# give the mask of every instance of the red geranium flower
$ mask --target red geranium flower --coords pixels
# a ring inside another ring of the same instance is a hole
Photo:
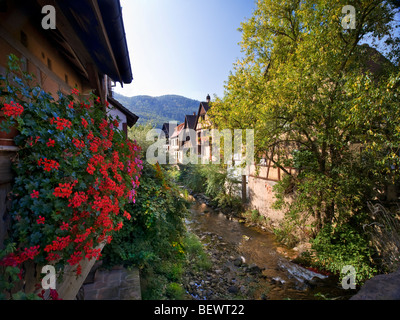
[[[82,259],[83,258],[82,256],[82,252],[80,251],[76,252],[74,252],[67,261],[71,266],[78,264]]]
[[[131,216],[129,212],[125,211],[124,212],[123,216],[127,218],[129,221],[131,218]]]
[[[49,137],[49,141],[45,144],[49,147],[54,147],[55,145],[55,140],[54,140],[50,138]]]
[[[81,122],[85,129],[86,127],[87,129],[88,124],[87,120],[83,118],[82,117],[82,122]]]
[[[54,196],[64,198],[69,198],[72,193],[72,191],[73,185],[67,183],[63,184],[62,185],[60,182],[59,187],[56,187],[54,192],[53,193]]]
[[[31,197],[32,199],[37,198],[39,198],[39,191],[33,190],[32,194],[31,192]]]
[[[60,118],[59,117],[55,118],[54,117],[50,119],[50,123],[52,124],[56,123],[57,125],[57,127],[56,128],[61,131],[66,128],[71,128],[72,124],[68,119]]]
[[[59,163],[57,161],[53,160],[49,160],[46,158],[42,159],[40,159],[38,160],[38,164],[39,166],[44,165],[44,170],[49,172],[53,169],[58,170],[59,168]]]
[[[70,235],[69,235],[65,237],[57,237],[57,239],[52,242],[52,244],[47,245],[44,249],[45,252],[56,251],[60,251],[66,248],[71,242]]]
[[[95,168],[93,165],[89,163],[87,168],[86,170],[89,174],[93,175],[96,169]]]
[[[38,216],[40,217],[36,220],[37,224],[44,224],[45,222],[45,218],[41,216]]]
[[[4,103],[4,105],[2,108],[2,110],[6,116],[13,117],[17,117],[21,115],[23,113],[24,109],[20,104],[16,103],[13,101],[11,101],[10,104]]]
[[[84,141],[81,141],[75,138],[73,138],[72,142],[75,146],[76,148],[80,149],[85,147],[85,145]]]
[[[60,227],[61,230],[68,230],[69,226],[69,224],[65,222],[62,222],[62,225]]]
[[[87,202],[88,198],[89,197],[85,194],[86,193],[81,191],[78,193],[79,192],[75,192],[74,196],[68,201],[70,202],[68,206],[70,207],[71,206],[74,208],[76,208],[82,205],[82,203],[83,203]]]

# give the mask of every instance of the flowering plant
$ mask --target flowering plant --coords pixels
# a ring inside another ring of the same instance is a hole
[[[14,140],[19,150],[14,166],[16,177],[12,192],[13,200],[12,211],[12,228],[9,239],[16,244],[17,249],[0,260],[0,266],[18,266],[29,258],[40,264],[54,264],[61,270],[65,264],[75,266],[77,275],[81,274],[81,262],[83,258],[99,258],[101,254],[98,245],[105,242],[109,243],[114,233],[122,228],[125,221],[132,217],[123,209],[128,202],[134,202],[142,168],[142,161],[139,157],[140,149],[135,142],[126,139],[124,135],[118,128],[118,120],[107,117],[105,111],[110,105],[104,106],[96,96],[92,95],[86,100],[75,87],[70,95],[65,95],[60,92],[57,101],[38,87],[27,84],[31,79],[29,75],[19,72],[23,77],[14,77],[12,86],[7,77],[0,79],[0,91],[8,93],[0,97],[0,106],[7,118],[5,126],[16,125],[20,133]],[[17,71],[16,60],[11,57],[10,70]]]

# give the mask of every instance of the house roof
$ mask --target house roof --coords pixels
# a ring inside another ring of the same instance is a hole
[[[170,126],[169,128],[169,123],[163,123],[161,131],[162,130],[164,132],[167,138],[169,137],[169,132]]]
[[[207,113],[210,108],[210,106],[208,102],[201,102],[200,104],[199,111],[202,107],[204,109],[206,113]]]
[[[179,124],[178,126],[176,126],[172,135],[171,138],[175,138],[175,137],[179,136],[180,133],[184,127],[184,123]]]
[[[200,103],[196,117],[196,120],[194,125],[194,129],[196,129],[198,122],[199,117],[202,109],[203,109],[205,114],[207,113],[211,106],[210,106],[208,102],[200,102]]]
[[[112,80],[122,83],[131,83],[133,79],[122,14],[120,0],[33,0],[29,1],[23,0],[13,0],[13,5],[24,12],[29,19],[36,25],[40,27],[44,16],[41,12],[42,7],[46,4],[54,6],[56,13],[56,28],[44,30],[47,38],[51,41],[60,54],[72,63],[80,74],[90,81],[98,77],[94,70],[103,75],[108,75]]]
[[[76,39],[71,39],[71,37],[77,37],[100,72],[107,75],[112,79],[121,83],[131,83],[133,79],[132,74],[121,9],[120,0],[54,0],[57,14],[57,21],[60,19],[63,23],[67,22],[74,32],[74,35],[69,34],[65,28],[61,35],[69,42],[69,40],[76,42]],[[57,32],[57,28],[54,32],[53,33]]]
[[[367,44],[363,44],[358,46],[360,50],[359,51],[360,56],[355,58],[362,62],[361,68],[362,72],[368,71],[378,78],[379,78],[384,70],[388,68],[393,67],[393,64],[381,53],[376,49],[372,47]]]
[[[196,122],[197,116],[198,115],[186,115],[185,117],[184,128],[195,129]]]
[[[139,118],[139,117],[125,107],[119,102],[113,98],[109,96],[108,96],[107,100],[108,100],[110,104],[117,108],[119,110],[124,114],[126,115],[127,119],[127,123],[128,127],[132,127],[137,121]]]

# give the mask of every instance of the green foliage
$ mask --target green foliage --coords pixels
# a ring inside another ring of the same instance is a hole
[[[151,165],[145,162],[135,204],[131,204],[126,210],[134,217],[130,223],[125,223],[123,229],[115,235],[112,242],[104,248],[102,253],[104,266],[109,267],[120,264],[127,266],[138,266],[141,270],[142,292],[143,299],[183,299],[187,296],[181,284],[184,271],[189,265],[192,270],[210,269],[211,263],[204,251],[201,243],[194,234],[188,233],[185,228],[184,221],[189,203],[181,196],[182,190],[178,188],[171,178],[170,168],[165,168],[158,165]]]
[[[207,180],[202,170],[202,165],[195,165],[191,163],[185,165],[179,165],[180,173],[178,177],[178,181],[184,185],[187,188],[191,190],[196,193],[205,192],[205,185]]]
[[[130,128],[129,129],[129,134],[128,132],[129,137],[131,137],[141,146],[142,150],[142,155],[145,156],[147,151],[148,147],[154,143],[153,141],[149,141],[147,140],[147,136],[148,132],[155,128],[154,125],[149,122],[142,124],[134,124],[136,125]]]
[[[327,270],[335,274],[340,275],[342,268],[347,265],[353,266],[356,271],[356,278],[357,284],[361,284],[366,280],[370,278],[376,274],[377,268],[371,263],[373,252],[369,245],[367,237],[361,232],[360,223],[352,221],[338,226],[326,225],[312,242],[312,249],[315,250],[315,260],[321,269]]]
[[[20,273],[20,269],[16,266],[8,266],[4,264],[0,264],[0,300],[4,300],[8,298],[7,297],[6,293],[11,291],[14,287],[16,282],[19,280],[18,275]],[[0,251],[0,262],[7,256],[15,251],[15,244],[9,242],[4,249]]]
[[[184,272],[188,269],[192,272],[200,272],[206,270],[210,270],[212,264],[208,256],[205,252],[202,244],[195,234],[187,232],[182,239],[182,243],[178,246],[178,255],[172,255],[157,263],[149,264],[142,272],[142,297],[146,300],[158,300],[162,299],[179,300],[187,299],[188,297],[182,285]]]
[[[186,237],[185,237],[183,245],[186,255],[187,263],[189,263],[192,270],[197,271],[207,270],[211,269],[212,265],[211,261],[209,257],[205,252],[203,248],[203,245],[195,234],[187,233]]]
[[[22,116],[14,119],[20,132],[15,141],[19,147],[18,158],[13,167],[16,177],[13,189],[14,200],[12,209],[13,223],[12,239],[22,246],[39,246],[43,249],[58,237],[75,236],[92,227],[93,235],[88,238],[99,240],[105,238],[106,233],[102,234],[96,220],[101,213],[100,204],[95,204],[99,196],[103,200],[108,197],[111,203],[118,194],[119,198],[114,209],[116,215],[130,201],[124,192],[113,193],[111,185],[105,186],[105,183],[122,186],[123,189],[132,187],[132,174],[128,174],[128,166],[123,170],[118,169],[117,165],[125,165],[119,159],[136,163],[135,150],[131,149],[132,143],[126,141],[122,132],[114,127],[93,95],[91,101],[76,102],[73,94],[64,95],[60,92],[57,101],[38,87],[30,86],[28,79],[23,79],[14,88],[6,81],[3,86],[8,86],[8,94],[1,102],[19,101],[24,108]],[[85,225],[76,223],[87,210],[90,214],[85,216]],[[113,170],[115,181],[112,180],[107,171],[111,165],[115,166]],[[115,216],[115,225],[123,219]],[[60,125],[61,121],[69,123],[69,127]],[[44,262],[45,253],[37,261]],[[63,222],[70,227],[61,228]],[[93,166],[93,172],[89,172],[89,166]],[[71,250],[67,250],[67,258],[71,254]],[[96,164],[90,161],[96,158]],[[41,216],[44,222],[38,222]]]
[[[209,163],[211,164],[196,164],[180,165],[180,174],[178,180],[179,182],[184,184],[185,187],[197,193],[204,193],[211,198],[213,203],[217,206],[222,208],[226,207],[233,208],[239,211],[242,205],[241,199],[238,195],[240,184],[239,186],[240,181],[233,177],[226,165]]]
[[[183,288],[178,285],[181,280],[186,261],[185,248],[184,244],[186,232],[184,220],[188,212],[189,203],[181,196],[181,191],[173,180],[174,175],[170,168],[161,166],[157,164],[153,165],[144,162],[142,176],[135,203],[125,208],[132,216],[130,223],[125,223],[123,229],[114,237],[112,242],[103,250],[103,261],[106,268],[118,264],[122,264],[126,266],[136,266],[141,269],[142,289],[143,299],[181,299],[184,295]],[[151,143],[146,140],[147,131],[153,128],[151,124],[137,125],[128,132],[142,148],[142,152],[145,156],[147,148]]]
[[[241,214],[242,217],[251,222],[261,226],[265,226],[270,227],[269,223],[269,219],[260,214],[258,210],[256,209],[248,209]]]
[[[178,189],[172,182],[165,179],[164,170],[158,165],[152,166],[145,161],[141,181],[135,203],[125,209],[131,214],[133,218],[130,223],[125,223],[124,228],[121,232],[114,236],[112,243],[103,250],[103,259],[105,263],[111,266],[116,264],[133,265],[141,267],[154,263],[158,263],[171,256],[176,256],[177,250],[173,245],[177,243],[181,243],[182,235],[185,229],[183,219],[187,213],[187,202],[181,197]]]
[[[182,286],[181,284],[174,282],[167,284],[166,293],[167,297],[171,300],[182,300],[185,298],[186,294],[185,290]]]
[[[215,100],[209,114],[213,122],[220,129],[250,128],[255,130],[255,155],[265,157],[289,176],[276,187],[278,201],[276,205],[287,213],[286,225],[278,231],[283,237],[299,230],[316,236],[324,227],[334,223],[340,226],[353,217],[366,212],[366,201],[373,199],[385,199],[387,185],[399,183],[400,171],[400,110],[398,99],[400,92],[400,75],[398,69],[400,58],[400,37],[395,31],[398,24],[395,20],[396,9],[391,3],[377,0],[367,2],[359,1],[356,6],[356,29],[344,29],[341,23],[343,16],[341,11],[346,1],[286,1],[260,0],[252,17],[242,24],[242,49],[245,57],[237,61],[226,85],[225,97]],[[310,217],[316,222],[311,226],[305,225]],[[369,45],[362,44],[368,37],[372,40]],[[291,172],[286,171],[287,166],[298,169]],[[359,250],[358,255],[368,254],[365,250]],[[357,236],[352,237],[348,238],[358,243]],[[363,263],[369,261],[366,255]],[[340,255],[340,251],[330,250]],[[355,231],[354,235],[362,236]]]

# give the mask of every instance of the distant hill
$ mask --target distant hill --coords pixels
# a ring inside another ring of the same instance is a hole
[[[178,95],[166,95],[158,97],[154,97],[142,95],[139,96],[127,97],[117,93],[114,93],[114,97],[128,109],[134,113],[139,117],[138,123],[141,124],[148,122],[152,122],[157,128],[161,128],[164,122],[173,121],[178,121],[179,124],[185,121],[185,115],[189,115],[194,113],[197,113],[200,101],[194,100]]]

